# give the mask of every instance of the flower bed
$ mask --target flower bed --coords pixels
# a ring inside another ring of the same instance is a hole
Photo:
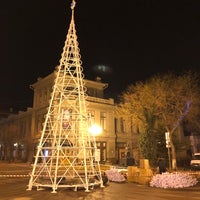
[[[116,182],[125,182],[126,180],[125,176],[120,170],[116,169],[109,169],[111,170],[106,170],[105,173],[108,178],[109,181]]]
[[[168,173],[158,174],[152,177],[152,181],[151,179],[150,184],[151,187],[166,188],[181,188],[190,187],[196,185],[198,183],[197,179],[192,177],[191,175],[184,173],[178,172],[174,173],[170,173],[166,172]]]

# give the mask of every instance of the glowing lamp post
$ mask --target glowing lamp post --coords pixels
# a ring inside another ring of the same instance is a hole
[[[92,125],[89,129],[89,133],[93,136],[97,136],[101,134],[102,132],[102,128],[100,126],[93,124],[95,125]]]
[[[95,140],[95,137],[101,134],[102,132],[102,128],[100,126],[93,124],[95,125],[93,125],[89,128],[89,132],[94,138]],[[99,161],[98,162],[101,160],[100,149],[99,150],[96,146],[94,154],[95,156],[95,161]]]

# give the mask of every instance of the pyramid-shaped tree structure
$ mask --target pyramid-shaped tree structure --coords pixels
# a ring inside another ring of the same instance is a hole
[[[76,191],[78,187],[85,188],[85,191],[89,191],[89,189],[96,185],[103,187],[103,183],[100,168],[99,161],[95,159],[95,157],[97,150],[95,139],[89,132],[90,116],[88,116],[86,102],[86,88],[84,84],[84,78],[80,52],[78,45],[77,37],[75,28],[74,15],[75,1],[72,1],[71,7],[72,13],[71,21],[59,65],[55,70],[56,76],[47,113],[45,117],[43,128],[41,132],[41,136],[30,177],[28,188],[27,190],[31,190],[34,186],[38,189],[46,187],[52,188],[52,192],[56,192],[59,187],[73,187]]]

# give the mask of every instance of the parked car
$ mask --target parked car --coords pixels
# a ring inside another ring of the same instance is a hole
[[[191,161],[190,162],[190,166],[192,170],[200,170],[200,153],[194,153],[194,154]]]

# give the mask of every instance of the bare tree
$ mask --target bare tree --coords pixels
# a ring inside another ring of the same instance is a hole
[[[168,73],[163,75],[158,75],[154,76],[145,82],[139,82],[134,85],[130,85],[125,92],[123,92],[120,98],[120,102],[117,107],[116,112],[119,115],[131,116],[133,122],[143,128],[150,123],[144,114],[144,110],[152,114],[156,117],[156,121],[157,125],[163,127],[169,134],[169,140],[171,149],[172,161],[172,168],[175,169],[177,168],[176,159],[176,151],[173,140],[173,135],[178,126],[184,121],[188,123],[196,124],[198,126],[199,122],[198,117],[200,109],[200,101],[199,74],[190,71],[178,76],[172,73]]]

